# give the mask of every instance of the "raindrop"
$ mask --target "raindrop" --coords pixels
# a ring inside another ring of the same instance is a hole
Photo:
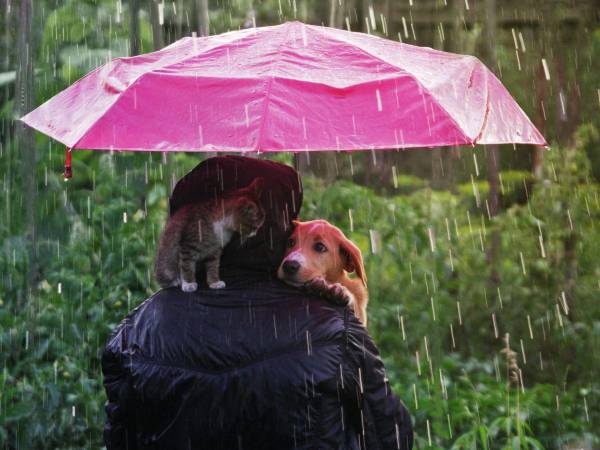
[[[527,365],[526,355],[525,353],[524,344],[522,339],[520,339],[520,344],[522,356],[524,366],[525,365]]]
[[[430,227],[428,227],[428,235],[430,243],[430,248],[432,252],[435,252],[436,248],[435,241],[432,228]]]
[[[567,303],[566,296],[564,291],[561,291],[561,295],[562,305],[566,316],[567,315],[569,314],[569,309]]]
[[[550,74],[547,63],[545,58],[542,58],[542,64],[546,80],[549,81],[550,79]]]
[[[380,91],[379,89],[376,89],[376,96],[377,104],[377,108],[380,113],[383,110],[381,97]]]
[[[362,376],[362,371],[360,367],[359,366],[358,371],[359,385],[360,389],[360,393],[363,394],[364,392]]]
[[[404,316],[400,316],[400,326],[401,328],[403,341],[406,341],[405,327],[404,324]]]
[[[526,51],[526,49],[523,37],[521,32],[518,32],[518,35],[521,46],[521,50],[524,54]]]
[[[402,22],[404,33],[405,38],[408,39],[408,31],[406,18],[403,15],[402,17]],[[600,90],[599,92],[599,102],[600,100]]]
[[[371,246],[371,250],[373,254],[375,254],[379,253],[380,245],[380,236],[378,232],[376,230],[370,229],[369,232]]]
[[[368,9],[369,9],[369,17],[372,29],[376,32],[377,28],[375,16],[374,9],[372,5],[370,5]]]
[[[353,213],[352,209],[348,209],[349,223],[349,229],[351,233],[352,231],[353,233],[354,229]]]
[[[527,274],[523,254],[522,252],[519,252],[520,259],[523,275],[525,275]]]
[[[479,164],[477,164],[477,155],[474,151],[473,153],[473,164],[475,164],[475,175],[478,176],[479,176]]]
[[[419,406],[418,405],[418,399],[416,389],[416,383],[413,383],[413,392],[415,405],[415,409],[418,410]]]
[[[427,429],[427,431],[429,447],[433,446],[432,445],[432,440],[430,426],[430,422],[428,418],[426,421]]]
[[[158,4],[158,17],[159,25],[164,25],[164,6],[165,6],[163,2],[162,2]]]
[[[533,331],[531,321],[530,315],[527,315],[528,327],[529,329],[530,339],[533,340]]]

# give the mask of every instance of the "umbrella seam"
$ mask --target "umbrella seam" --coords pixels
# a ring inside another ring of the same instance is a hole
[[[135,78],[133,80],[124,90],[120,92],[115,100],[94,122],[77,140],[71,148],[74,150],[81,140],[96,126],[99,121],[103,119],[118,102],[122,96],[142,78],[146,75],[151,74],[162,76],[163,75],[155,71],[166,69],[178,64],[184,63],[202,53],[203,52],[197,52],[189,56],[185,56],[176,62],[172,63],[168,63],[159,67],[155,67],[148,71],[142,73]],[[211,48],[211,50],[233,42],[238,42],[244,39],[255,35],[257,33],[250,33],[230,42],[221,44]],[[142,55],[138,55],[131,57],[121,57],[111,60],[111,62],[116,60],[120,61],[132,59]],[[163,50],[168,47],[173,47],[177,42],[176,42],[158,51]],[[106,66],[105,65],[98,68],[100,69]],[[190,39],[194,39],[192,36]]]
[[[100,122],[115,106],[119,101],[124,94],[131,88],[140,81],[141,78],[149,72],[144,72],[134,78],[132,82],[123,90],[119,93],[114,101],[94,122],[79,138],[71,148],[75,149],[80,142],[84,139],[89,132],[95,128]]]
[[[94,122],[87,130],[82,133],[82,134],[71,148],[76,150],[76,147],[79,143],[112,109],[119,101],[124,94],[146,75],[150,73],[154,73],[154,70],[164,68],[169,66],[165,65],[158,68],[154,68],[149,71],[141,73],[132,80],[128,86],[119,93],[114,101]],[[129,60],[138,56],[144,56],[142,55],[138,55],[133,57],[122,57],[116,58],[110,61],[110,63],[117,61],[121,63],[126,60]],[[185,58],[177,62],[179,63],[183,61],[188,58],[183,57]],[[99,68],[101,69],[107,66],[104,65]]]
[[[263,137],[264,130],[267,120],[268,113],[273,81],[275,77],[273,74],[273,70],[278,62],[280,61],[280,57],[279,59],[281,49],[287,41],[285,38],[279,45],[276,52],[275,57],[269,69],[271,73],[269,77],[262,115],[262,121],[260,126],[256,145],[255,149],[257,153],[260,153]]]
[[[63,90],[40,105],[39,105],[34,109],[18,119],[32,128],[36,130],[44,133],[66,146],[74,149],[74,146],[67,143],[60,139],[53,137],[48,133],[46,133],[31,125],[27,121],[23,120],[32,113],[45,105],[51,101],[56,96],[61,94],[65,91]],[[97,67],[78,79],[72,84],[68,87],[74,86],[83,80],[101,71],[104,65]],[[48,126],[44,128],[52,132],[52,128]],[[82,136],[80,136],[75,143],[81,140]],[[119,57],[114,59],[120,59]]]
[[[489,75],[487,70],[485,70],[485,85],[486,91],[485,110],[483,122],[479,133],[473,142],[474,145],[481,139],[484,132],[487,126],[490,109],[490,103],[489,86],[488,79]]]
[[[431,97],[459,131],[466,137],[470,144],[474,144],[475,143],[471,137],[466,133],[453,117],[439,101],[435,95],[422,83],[419,80],[414,74],[405,68],[401,68],[391,62],[387,61],[383,58],[372,53],[356,43],[351,43],[339,37],[330,35],[319,29],[319,27],[310,27],[317,30],[317,32],[331,39],[356,48],[371,57],[381,62],[403,71],[407,74]]]

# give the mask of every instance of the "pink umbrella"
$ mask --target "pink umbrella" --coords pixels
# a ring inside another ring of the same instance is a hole
[[[477,58],[408,45],[365,34],[293,22],[282,25],[236,31],[208,37],[184,38],[157,52],[128,58],[118,58],[96,69],[21,119],[26,123],[74,149],[153,151],[222,151],[255,152],[378,149],[485,144],[523,143],[547,146],[546,141],[500,82]]]

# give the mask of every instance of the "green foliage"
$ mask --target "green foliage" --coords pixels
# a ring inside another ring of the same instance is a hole
[[[303,218],[324,217],[338,225],[363,249],[368,272],[370,299],[370,329],[385,356],[390,379],[416,417],[419,447],[443,448],[554,448],[584,437],[595,444],[600,417],[593,407],[592,392],[597,392],[598,358],[586,356],[597,345],[600,329],[597,281],[600,277],[597,253],[600,231],[599,185],[590,181],[590,166],[582,147],[587,143],[581,140],[578,149],[554,149],[546,153],[543,180],[534,184],[530,176],[521,172],[502,172],[504,195],[510,195],[512,189],[525,189],[530,202],[514,205],[490,221],[483,206],[476,207],[472,185],[480,186],[479,196],[485,199],[484,182],[477,180],[454,194],[423,189],[408,195],[381,197],[370,189],[345,181],[326,186],[320,179],[305,179],[306,198]],[[519,354],[518,363],[522,371],[523,389],[507,388],[500,353],[504,334],[509,333]],[[490,284],[492,270],[488,254],[495,233],[499,238],[495,267],[499,282]]]
[[[421,188],[409,194],[384,196],[346,180],[327,182],[311,176],[304,177],[305,201],[302,218],[324,217],[340,226],[364,251],[370,286],[370,329],[380,347],[394,391],[402,397],[414,416],[418,448],[506,448],[558,448],[570,442],[598,445],[599,412],[594,407],[600,393],[597,358],[588,357],[589,349],[597,346],[600,334],[600,308],[596,301],[600,274],[596,255],[599,236],[598,184],[592,183],[584,150],[554,149],[545,154],[544,179],[528,188],[529,203],[515,204],[491,221],[475,203],[471,191],[444,192]],[[98,355],[110,331],[127,312],[156,289],[150,273],[157,239],[166,211],[166,169],[159,155],[77,152],[74,159],[75,178],[66,184],[59,176],[64,154],[42,137],[39,145],[51,147],[39,165],[40,194],[38,215],[45,218],[40,230],[39,253],[43,277],[36,296],[26,292],[27,255],[18,221],[2,222],[0,313],[0,384],[0,438],[10,447],[76,448],[100,445],[104,398]],[[508,385],[501,338],[506,333],[510,334],[524,386]],[[490,285],[490,266],[486,254],[495,231],[501,237],[497,257],[498,286]],[[174,163],[177,178],[198,163],[198,157],[180,154]],[[518,187],[527,177],[520,173],[503,173],[505,188]],[[18,190],[9,190],[11,195],[2,197],[3,209],[10,210],[20,203]],[[276,155],[280,161],[291,163],[292,155]]]

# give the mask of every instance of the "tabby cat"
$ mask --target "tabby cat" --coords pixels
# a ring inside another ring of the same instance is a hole
[[[265,180],[259,176],[247,187],[226,193],[214,199],[193,203],[180,208],[168,219],[160,239],[155,266],[156,278],[161,287],[181,286],[182,291],[191,292],[197,290],[196,273],[196,264],[200,262],[205,266],[208,286],[213,289],[225,288],[225,283],[221,280],[219,268],[221,253],[236,232],[240,234],[240,240],[242,244],[250,237],[255,235],[264,222],[265,213],[260,203],[260,197]]]

